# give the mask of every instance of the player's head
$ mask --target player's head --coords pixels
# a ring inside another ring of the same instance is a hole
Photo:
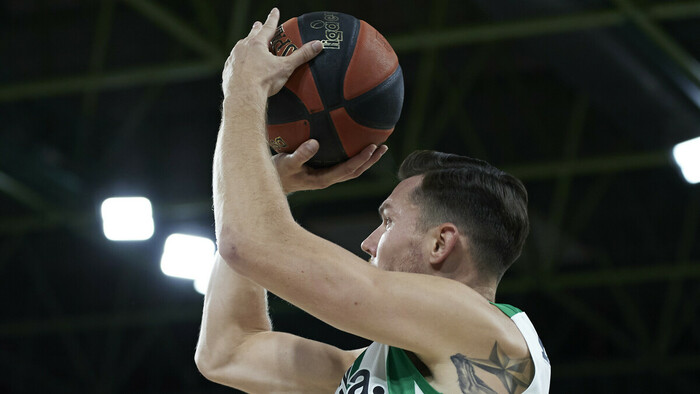
[[[426,264],[420,264],[426,258],[423,244],[424,232],[420,232],[420,210],[412,198],[412,193],[420,184],[421,178],[415,177],[403,181],[397,185],[391,194],[379,207],[379,213],[382,219],[381,223],[361,244],[362,249],[371,256],[370,262],[382,269],[390,271],[429,273]]]
[[[399,177],[402,181],[421,175],[422,182],[412,191],[412,199],[419,208],[420,213],[418,222],[424,231],[447,222],[452,223],[467,237],[469,244],[469,253],[480,274],[499,280],[503,274],[520,255],[525,240],[529,231],[529,223],[527,211],[527,192],[521,181],[484,161],[456,155],[430,151],[416,151],[409,155],[402,164],[399,171]]]

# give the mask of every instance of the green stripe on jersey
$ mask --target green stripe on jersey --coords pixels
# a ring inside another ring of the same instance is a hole
[[[425,379],[416,368],[406,354],[404,350],[392,347],[389,347],[387,358],[386,366],[388,394],[410,394],[415,393],[415,385],[417,385],[424,394],[439,394]]]
[[[505,314],[510,318],[512,318],[515,314],[523,312],[521,310],[511,305],[507,304],[495,303],[490,303],[497,307]]]
[[[351,367],[351,368],[350,372],[348,376],[352,376],[356,373],[360,366],[364,356],[367,351],[367,349],[365,349],[355,361]]]

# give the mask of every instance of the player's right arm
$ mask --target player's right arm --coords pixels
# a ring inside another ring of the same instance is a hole
[[[266,289],[237,274],[217,255],[205,299],[201,330],[195,357],[196,364],[201,373],[209,380],[251,393],[270,392],[330,393],[337,388],[344,374],[362,350],[347,351],[322,343],[285,333],[272,331],[267,309]],[[302,165],[318,151],[318,142],[308,141],[300,146],[293,154],[277,154],[273,159],[284,189],[288,193],[301,190],[317,189],[358,176],[377,161],[386,151],[386,147],[369,147],[343,164],[325,170],[314,170]]]
[[[194,360],[201,373],[209,380],[251,393],[270,392],[333,392],[338,385],[345,371],[358,355],[358,351],[344,351],[336,347],[285,333],[271,331],[271,324],[268,316],[265,289],[234,272],[217,254],[205,300],[201,331]]]

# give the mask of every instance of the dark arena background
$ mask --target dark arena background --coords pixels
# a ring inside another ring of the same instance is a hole
[[[404,72],[406,92],[403,113],[382,160],[363,177],[322,191],[297,193],[290,200],[296,219],[309,229],[363,256],[359,244],[380,221],[375,209],[396,183],[397,164],[413,149],[435,149],[483,158],[523,179],[530,193],[531,232],[523,255],[502,280],[497,299],[523,308],[534,322],[552,360],[552,393],[697,393],[700,364],[700,251],[698,233],[700,206],[698,186],[685,181],[671,154],[673,145],[700,135],[700,1],[616,0],[321,1],[141,0],[4,0],[0,2],[0,300],[0,393],[193,393],[236,392],[203,379],[193,361],[203,300],[190,280],[163,275],[160,264],[166,238],[176,232],[214,239],[211,200],[211,162],[220,116],[220,70],[233,44],[277,4],[284,20],[310,11],[341,11],[367,21],[384,34],[395,49]],[[114,243],[102,233],[101,201],[112,196],[144,196],[151,200],[155,230],[150,240]],[[273,296],[270,308],[275,328],[349,348],[365,346],[366,342],[333,329]]]

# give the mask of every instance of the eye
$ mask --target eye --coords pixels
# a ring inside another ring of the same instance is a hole
[[[393,222],[392,219],[387,217],[387,218],[384,219],[384,224],[387,229]]]

